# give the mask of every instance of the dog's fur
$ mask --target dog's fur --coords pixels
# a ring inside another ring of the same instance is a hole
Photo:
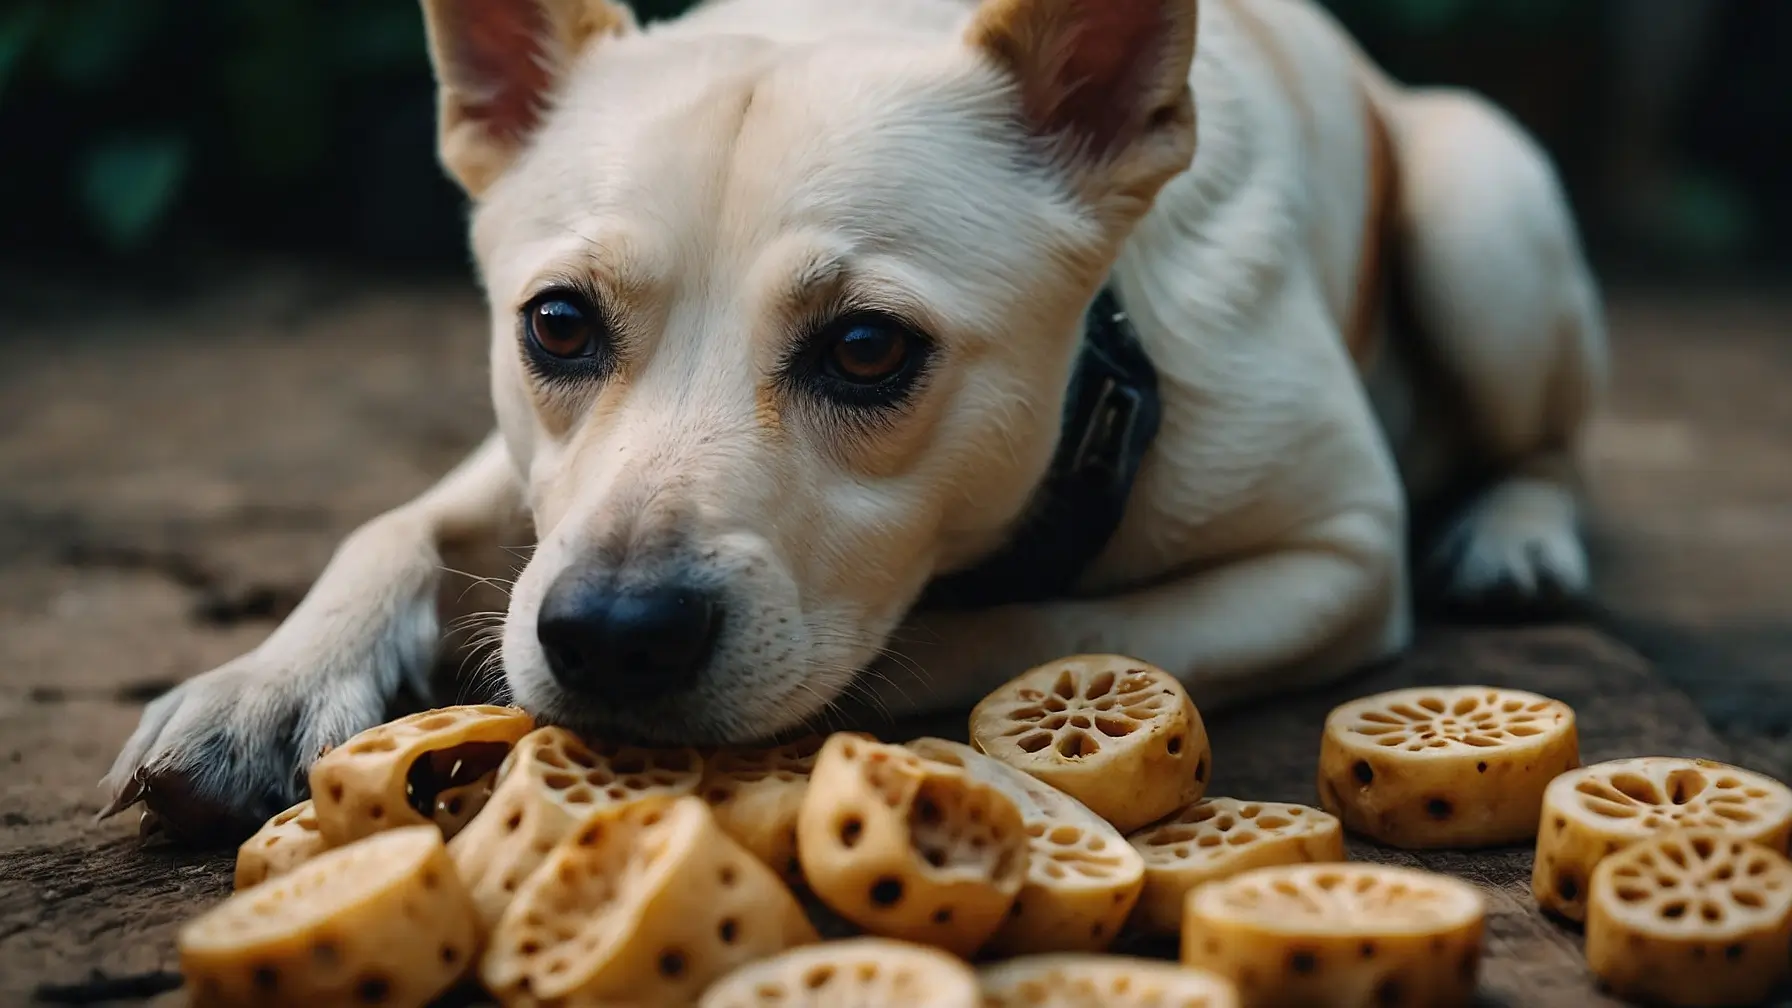
[[[1033,663],[1074,652],[1123,651],[1174,671],[1206,706],[1319,681],[1400,650],[1411,634],[1406,513],[1466,483],[1478,488],[1413,565],[1446,598],[1571,596],[1587,586],[1573,481],[1575,442],[1602,383],[1604,350],[1599,301],[1552,166],[1510,120],[1470,94],[1396,87],[1370,65],[1329,17],[1302,0],[722,0],[645,31],[609,0],[423,0],[441,92],[441,157],[474,201],[473,244],[492,310],[492,388],[500,432],[436,487],[350,536],[297,611],[259,648],[152,703],[108,778],[120,805],[167,785],[253,820],[297,798],[317,753],[381,719],[405,683],[423,692],[437,644],[444,549],[533,527],[539,542],[511,589],[501,657],[511,697],[546,719],[659,741],[737,742],[785,729],[850,698],[893,710],[966,703]],[[1111,281],[1160,372],[1164,421],[1118,531],[1071,600],[970,613],[909,614],[924,584],[995,549],[1023,513],[1051,455],[1086,304]],[[579,567],[637,581],[692,568],[725,591],[726,627],[697,685],[670,699],[597,709],[556,685],[536,637],[538,605],[555,575]],[[900,408],[870,417],[826,406],[776,374],[808,319],[844,304],[885,306],[925,329],[936,347],[919,388]],[[619,363],[601,380],[544,382],[524,363],[518,308],[552,283],[589,287],[616,324]]]

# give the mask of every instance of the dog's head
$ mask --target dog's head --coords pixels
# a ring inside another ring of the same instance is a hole
[[[892,0],[885,6],[781,0],[822,17],[891,10],[886,31],[812,31],[813,41],[755,37],[685,23],[644,31],[608,0],[424,0],[440,90],[442,160],[475,200],[473,242],[493,313],[492,378],[499,423],[526,487],[540,543],[515,586],[502,651],[516,700],[552,720],[660,740],[725,741],[766,734],[818,712],[873,658],[928,580],[993,548],[1024,508],[1051,455],[1083,313],[1132,225],[1192,155],[1194,126],[1188,86],[1196,0]],[[699,13],[698,17],[756,25],[749,7]]]

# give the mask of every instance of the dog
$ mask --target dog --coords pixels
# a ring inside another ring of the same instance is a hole
[[[507,697],[546,721],[656,744],[745,743],[852,709],[899,713],[965,704],[1033,664],[1078,652],[1124,652],[1172,671],[1208,709],[1324,681],[1399,652],[1412,636],[1415,584],[1447,600],[1574,598],[1588,589],[1576,476],[1577,445],[1607,369],[1600,299],[1553,165],[1513,121],[1471,93],[1396,85],[1310,0],[717,0],[645,29],[612,0],[422,0],[439,95],[439,158],[472,201],[471,242],[490,308],[494,435],[435,487],[351,534],[299,606],[259,648],[151,702],[108,777],[112,812],[156,796],[250,824],[301,798],[312,759],[383,717],[400,693],[428,694],[447,551],[517,535],[534,546],[510,588],[499,648]],[[1418,515],[1448,507],[1434,534],[1411,538]]]

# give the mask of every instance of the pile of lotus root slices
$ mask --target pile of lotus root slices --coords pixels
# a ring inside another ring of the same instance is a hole
[[[1397,848],[1472,847],[1536,842],[1534,895],[1547,910],[1585,924],[1588,960],[1618,994],[1683,1005],[1756,1003],[1783,977],[1792,947],[1792,790],[1754,773],[1700,760],[1656,756],[1580,767],[1574,711],[1549,697],[1490,687],[1412,689],[1370,697],[1336,708],[1325,725],[1317,785],[1323,808],[1204,795],[1214,762],[1200,714],[1174,676],[1134,658],[1085,654],[1029,670],[984,699],[970,715],[970,746],[930,737],[895,745],[849,731],[756,750],[646,749],[596,743],[504,707],[466,706],[424,712],[368,730],[320,758],[310,774],[312,798],[274,818],[239,850],[236,894],[185,927],[178,942],[189,994],[196,1006],[428,1005],[447,994],[510,1006],[1031,1008],[1035,1006],[1455,1006],[1474,999],[1485,906],[1476,886],[1445,875],[1345,860],[1344,829]],[[1106,953],[1123,934],[1179,939],[1181,963]]]

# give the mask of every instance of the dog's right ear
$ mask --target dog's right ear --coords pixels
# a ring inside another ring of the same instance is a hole
[[[439,155],[447,171],[475,199],[506,169],[536,127],[561,78],[584,46],[596,39],[632,31],[635,23],[627,8],[610,0],[422,0],[429,50],[438,85]]]
[[[1194,54],[1200,0],[983,0],[969,26],[967,39],[1016,82],[1022,115],[1032,130],[1047,141],[1057,160],[1089,197],[1131,216],[1141,212],[1167,178],[1188,168],[1195,144],[1195,113],[1188,79]]]

